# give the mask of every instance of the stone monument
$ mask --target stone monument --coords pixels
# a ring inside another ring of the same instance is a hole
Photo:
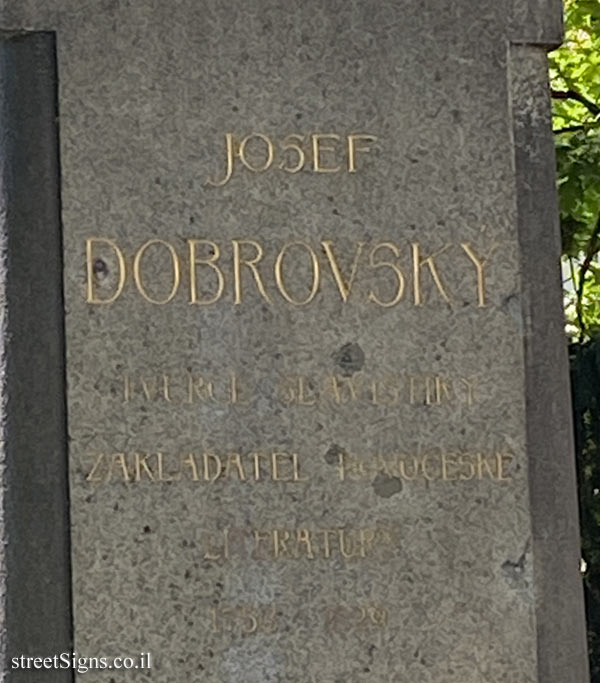
[[[20,655],[142,656],[133,669],[76,671],[74,680],[228,683],[583,683],[588,680],[579,563],[579,543],[565,345],[563,338],[552,137],[550,131],[546,51],[561,40],[561,5],[556,0],[230,0],[6,0],[0,1],[2,110],[3,378],[3,667],[8,681],[73,681],[73,668],[54,666],[42,671],[13,666]]]

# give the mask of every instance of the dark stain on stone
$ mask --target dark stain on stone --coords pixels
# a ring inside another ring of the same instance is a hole
[[[108,273],[108,268],[106,263],[102,258],[98,258],[94,260],[93,267],[93,271],[96,276],[101,277],[105,277]]]
[[[145,527],[144,525],[143,531],[146,535],[147,534],[151,532],[151,530],[150,526],[146,525]]]
[[[387,475],[383,472],[379,472],[373,481],[372,485],[375,493],[379,496],[385,498],[389,498],[402,491],[403,485],[400,478]]]
[[[502,569],[506,577],[514,581],[518,581],[522,579],[525,571],[526,559],[526,555],[524,552],[516,562],[507,559],[502,565]]]
[[[342,375],[348,377],[362,369],[365,360],[365,356],[360,346],[356,343],[346,343],[337,351],[333,355],[334,362],[340,367]]]
[[[347,455],[347,451],[338,445],[336,444],[332,444],[325,454],[324,458],[327,464],[332,465],[338,465],[340,461],[340,455]]]

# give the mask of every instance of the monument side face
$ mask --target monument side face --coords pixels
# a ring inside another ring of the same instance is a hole
[[[543,81],[538,48],[523,48],[517,60],[508,40],[517,29],[503,3],[382,0],[375,2],[253,0],[242,2],[102,2],[88,8],[74,2],[4,4],[5,26],[57,30],[64,248],[74,629],[75,650],[89,656],[151,654],[153,682],[185,679],[222,683],[371,681],[560,683],[543,663],[546,622],[542,527],[531,506],[542,494],[530,481],[532,383],[524,345],[530,331],[528,274],[522,235],[531,214],[519,199],[518,177],[538,177],[515,151],[514,119],[521,87],[509,73],[522,63]],[[564,565],[575,629],[573,662],[583,660],[576,545],[571,542]],[[561,477],[570,539],[576,532],[572,464],[545,453]],[[115,671],[86,672],[85,680],[110,681]],[[586,681],[583,663],[573,681]],[[522,125],[516,144],[528,144]]]

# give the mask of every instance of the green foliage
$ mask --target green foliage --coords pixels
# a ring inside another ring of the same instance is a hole
[[[600,0],[567,0],[565,4],[566,32],[564,45],[550,55],[551,90],[553,101],[553,117],[556,145],[561,225],[564,261],[566,310],[569,323],[568,332],[580,342],[600,334],[600,265],[597,258],[600,245]]]

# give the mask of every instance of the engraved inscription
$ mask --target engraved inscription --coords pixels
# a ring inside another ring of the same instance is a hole
[[[297,452],[273,451],[232,452],[224,453],[187,451],[179,453],[143,452],[144,451],[89,454],[84,476],[87,482],[99,484],[114,483],[136,484],[143,483],[157,484],[184,481],[211,484],[218,482],[240,482],[249,484],[259,482],[278,482],[301,484],[316,476],[315,456],[301,456]],[[380,474],[410,482],[466,482],[486,480],[504,484],[512,480],[515,466],[515,455],[505,450],[487,452],[447,450],[437,449],[419,453],[401,452],[369,456],[352,454],[339,447],[328,454],[325,461],[330,467],[326,471],[337,482],[372,480]]]
[[[434,251],[416,241],[403,246],[387,240],[368,245],[359,241],[341,257],[342,249],[329,239],[313,244],[299,240],[284,244],[277,252],[268,252],[257,239],[235,239],[225,244],[206,239],[187,238],[187,250],[180,252],[170,241],[151,238],[132,251],[107,237],[90,237],[86,242],[87,284],[87,303],[97,305],[111,305],[128,292],[133,292],[147,302],[156,305],[166,305],[180,295],[191,305],[212,306],[223,300],[237,305],[258,299],[270,304],[277,300],[296,307],[307,306],[320,296],[337,297],[345,304],[353,301],[367,303],[387,309],[404,302],[415,307],[438,304],[454,305],[458,299],[481,310],[489,305],[487,279],[495,244],[484,249],[467,242],[449,243]],[[466,279],[461,288],[451,289],[446,274],[456,270]],[[299,280],[296,269],[289,267],[293,260],[300,264],[305,275]],[[166,281],[152,282],[158,267],[166,276]],[[105,267],[98,273],[95,266],[101,253]],[[106,261],[112,262],[113,277],[106,275]],[[131,273],[127,263],[134,263]]]
[[[406,481],[424,481],[463,482],[487,480],[501,483],[512,481],[515,457],[511,452],[499,451],[490,453],[480,452],[461,452],[440,450],[416,454],[408,454],[404,453],[374,456],[369,458],[350,454],[343,449],[337,448],[334,455],[337,473],[340,481],[355,480],[371,480],[380,473]]]
[[[303,407],[327,406],[333,408],[360,404],[385,407],[404,405],[426,407],[461,406],[472,407],[480,398],[477,391],[478,381],[476,377],[434,373],[396,373],[383,376],[362,372],[349,377],[336,374],[308,375],[292,374],[270,381],[268,377],[261,381],[261,393],[279,404]],[[124,404],[164,402],[180,406],[191,406],[199,404],[232,405],[249,405],[258,396],[257,389],[250,380],[232,370],[219,375],[192,370],[166,370],[157,374],[130,371],[114,382],[119,391],[109,395],[120,395]]]
[[[357,172],[362,155],[368,153],[377,139],[376,135],[357,133],[342,135],[335,133],[314,133],[307,135],[292,133],[277,141],[262,133],[253,133],[239,139],[234,133],[229,132],[224,135],[224,167],[214,176],[207,178],[207,184],[218,188],[228,184],[238,167],[235,160],[239,160],[241,167],[252,173],[262,173],[274,168],[292,175],[305,170],[317,173],[337,173],[343,171],[351,174]]]
[[[331,561],[354,562],[389,555],[397,545],[397,529],[387,524],[376,524],[372,526],[353,528],[335,525],[318,527],[308,526],[303,527],[281,526],[254,528],[226,528],[216,531],[199,531],[193,546],[193,553],[200,558],[211,562],[222,563],[239,559],[255,561]]]
[[[275,603],[239,602],[234,603],[225,602],[207,609],[208,627],[213,634],[227,634],[233,636],[250,636],[256,634],[273,634],[282,630],[290,621],[284,617],[286,605],[279,605]],[[365,631],[386,629],[389,618],[388,608],[379,603],[370,602],[355,604],[329,604],[317,607],[307,606],[303,609],[310,614],[316,625],[329,632]]]

